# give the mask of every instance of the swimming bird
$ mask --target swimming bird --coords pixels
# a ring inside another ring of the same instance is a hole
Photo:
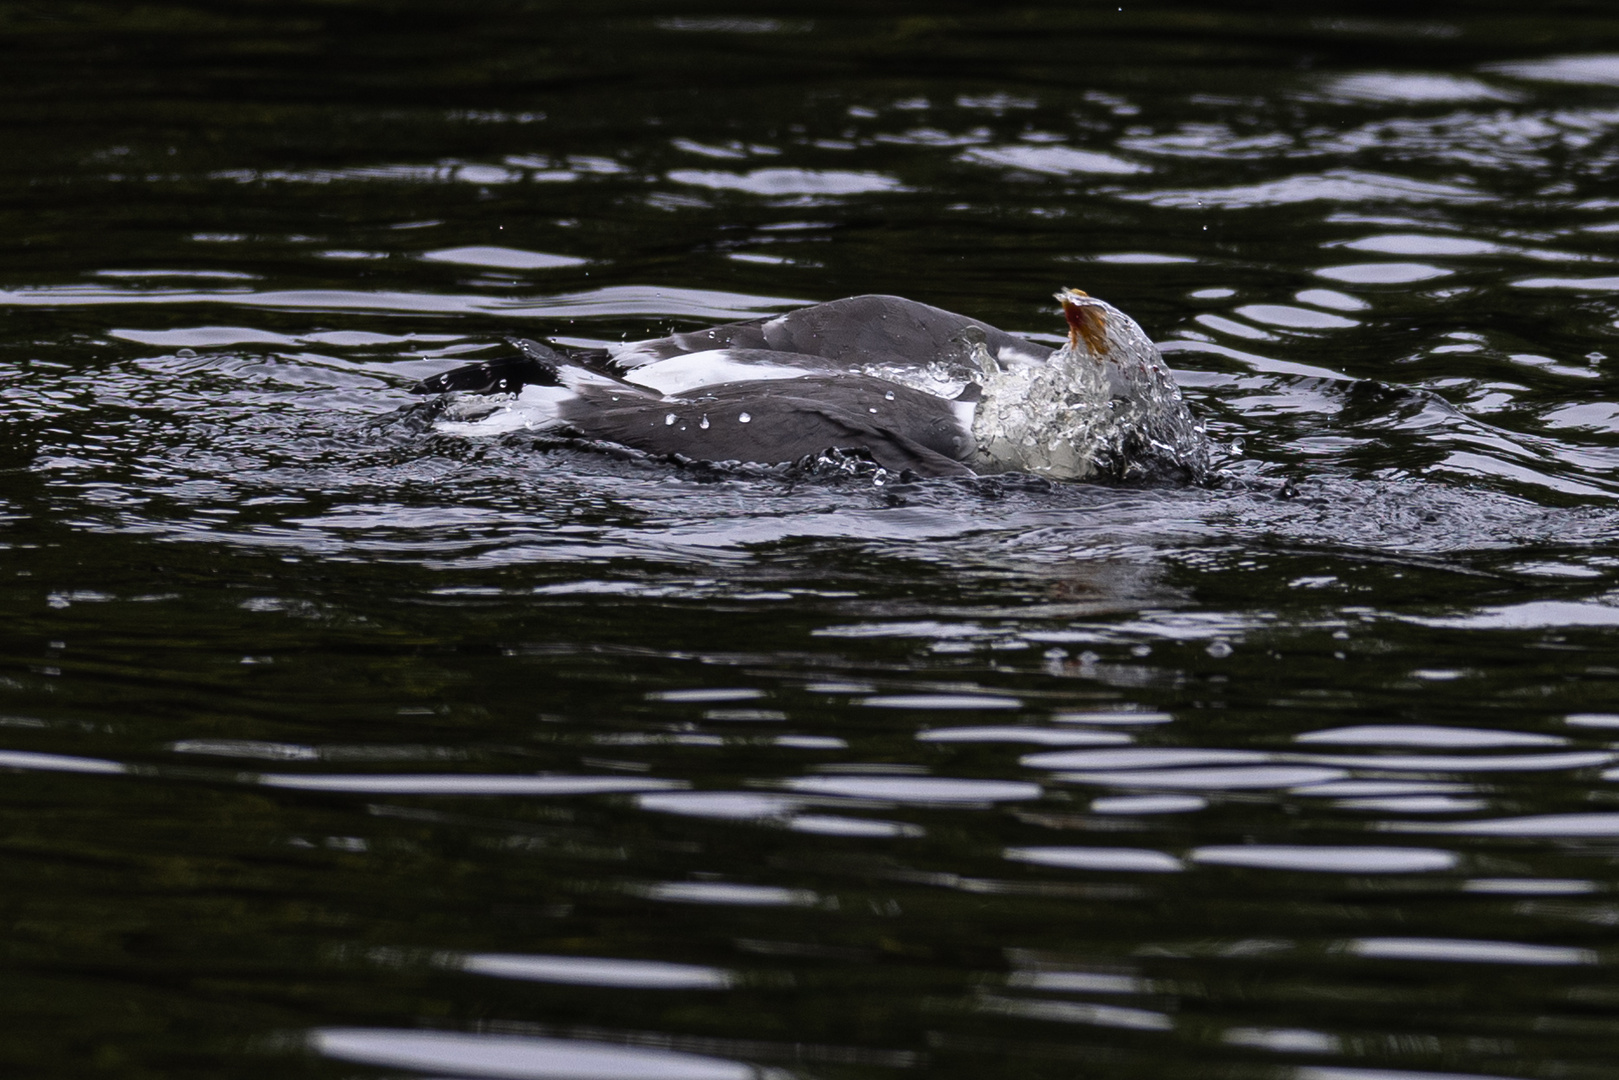
[[[518,430],[543,431],[620,444],[650,453],[719,462],[788,463],[835,449],[860,453],[886,469],[931,477],[1021,471],[1063,479],[1201,478],[1208,469],[1208,443],[1151,339],[1124,312],[1075,288],[1055,293],[1068,327],[1067,342],[1055,349],[1003,331],[982,321],[895,296],[864,295],[813,305],[778,315],[597,349],[580,349],[514,338],[515,356],[469,365],[429,377],[414,388],[417,393],[447,395],[437,429],[471,436]]]

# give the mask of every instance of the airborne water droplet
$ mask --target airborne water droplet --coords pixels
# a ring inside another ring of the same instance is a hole
[[[671,426],[675,424],[677,417],[675,413],[667,413],[665,419],[666,426]]]
[[[750,423],[752,419],[751,413],[743,412],[738,415],[738,421],[741,423]]]
[[[699,426],[701,429],[706,430],[710,427],[710,423],[706,414],[700,418]]]

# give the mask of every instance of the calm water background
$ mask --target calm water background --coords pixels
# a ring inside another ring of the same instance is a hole
[[[333,2],[0,4],[0,1055],[7,1076],[648,1078],[1213,1077],[1373,1080],[1429,1076],[1610,1077],[1619,1063],[1619,247],[1619,21],[1598,4],[1262,5],[663,5]],[[1194,490],[727,475],[424,431],[405,386],[522,333],[607,343],[868,291],[902,293],[1036,336],[1060,331],[1051,291],[1084,287],[1129,311],[1160,341],[1225,454],[1221,482]]]

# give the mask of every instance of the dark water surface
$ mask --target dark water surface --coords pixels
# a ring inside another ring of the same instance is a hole
[[[1602,4],[1070,6],[421,3],[0,3],[0,1023],[7,1077],[504,1077],[531,1080],[958,1077],[1611,1078],[1619,1063],[1619,20]],[[1009,478],[876,484],[869,475],[739,475],[426,430],[405,387],[522,332],[584,345],[663,333],[865,291],[896,292],[1055,341],[1054,288],[1080,286],[1132,313],[1160,343],[1225,453],[1213,486],[1132,490]]]

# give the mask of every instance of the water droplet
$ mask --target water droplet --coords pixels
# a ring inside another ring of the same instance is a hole
[[[895,400],[895,395],[893,391],[889,391],[885,393],[885,399],[890,401]]]
[[[665,419],[666,426],[671,426],[676,423],[677,417],[675,413],[667,413]]]
[[[706,430],[710,427],[710,423],[706,414],[700,418],[699,426],[701,429]]]
[[[738,421],[745,424],[751,422],[752,418],[751,414],[746,412],[741,412],[738,417]]]
[[[868,412],[872,414],[875,414],[879,411],[874,407],[869,407]]]

